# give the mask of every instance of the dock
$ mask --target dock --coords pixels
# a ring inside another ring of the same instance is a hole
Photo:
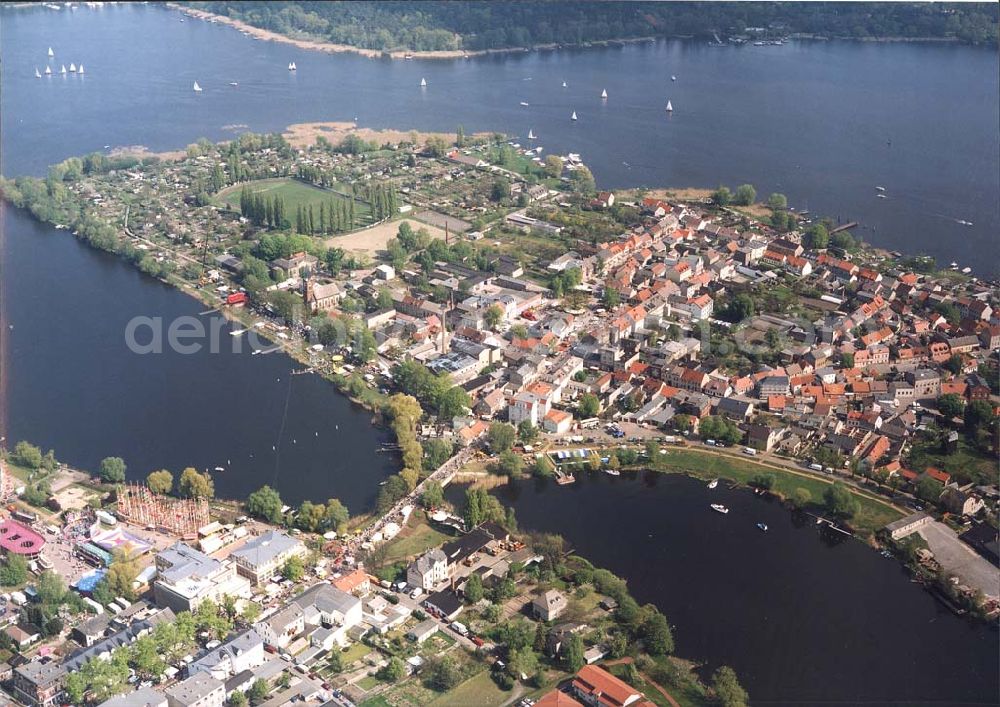
[[[847,223],[840,226],[834,228],[829,231],[829,235],[832,235],[836,233],[855,228],[860,224],[856,221],[852,221]]]

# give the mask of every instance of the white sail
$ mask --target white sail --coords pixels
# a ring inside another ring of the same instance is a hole
[[[567,87],[567,84],[564,80],[562,83],[562,87],[565,88]]]
[[[668,112],[672,112],[673,110],[672,104],[670,100],[669,99],[666,105],[666,111]]]
[[[290,62],[288,65],[288,70],[291,71],[295,71],[297,68],[295,62]]]
[[[528,138],[529,140],[533,140],[537,138],[536,137],[531,129],[529,129]]]
[[[67,72],[65,65],[62,65],[60,70],[60,74],[66,74]]]
[[[50,46],[48,49],[48,56],[50,57],[54,57],[54,53],[52,48]]]
[[[51,67],[46,66],[44,74],[45,73],[47,75],[51,75],[52,73]]]
[[[81,74],[81,76],[84,72],[84,66],[81,64],[78,68],[78,74]]]
[[[426,79],[424,78],[422,78],[420,84],[421,87],[426,87],[427,85]]]
[[[571,120],[577,121],[576,120],[578,119],[575,111],[574,110],[571,116]]]
[[[676,77],[675,75],[671,75],[671,81],[676,81]]]
[[[40,72],[36,67],[35,70],[35,74],[36,78],[41,78],[42,74]]]
[[[203,90],[202,89],[196,80],[193,85],[193,90],[196,92],[200,92]]]
[[[602,91],[601,98],[603,99],[607,99],[608,97],[608,95],[606,89]]]
[[[71,63],[69,71],[74,74],[77,70],[77,68],[75,64],[73,63]]]

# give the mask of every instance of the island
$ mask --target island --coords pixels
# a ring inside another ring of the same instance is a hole
[[[788,504],[789,512],[898,556],[953,611],[995,617],[997,569],[984,558],[995,540],[999,288],[927,258],[882,251],[851,236],[852,227],[796,210],[777,192],[761,200],[751,184],[713,189],[599,189],[581,154],[549,155],[535,136],[361,130],[352,124],[295,125],[283,134],[243,134],[225,143],[198,142],[177,153],[95,153],[53,165],[45,178],[17,177],[0,182],[4,199],[99,249],[114,253],[226,315],[232,329],[184,340],[257,354],[282,350],[377,414],[395,435],[402,470],[383,485],[372,513],[351,517],[335,497],[288,508],[269,486],[236,501],[216,500],[210,472],[165,470],[129,480],[124,460],[109,456],[92,479],[23,440],[6,456],[0,484],[16,508],[5,533],[29,544],[9,547],[0,584],[40,599],[6,637],[23,649],[39,641],[63,650],[67,625],[83,651],[22,663],[12,672],[15,693],[32,705],[63,694],[74,704],[130,704],[114,696],[133,687],[153,700],[227,699],[230,704],[323,696],[368,704],[497,703],[524,698],[543,704],[591,703],[596,692],[619,695],[622,704],[747,704],[734,671],[722,665],[705,680],[676,657],[670,622],[654,605],[639,606],[622,580],[571,552],[561,537],[524,531],[490,489],[529,474],[569,487],[584,474],[684,473],[716,485],[720,479]],[[471,482],[458,499],[445,491],[455,481]]]

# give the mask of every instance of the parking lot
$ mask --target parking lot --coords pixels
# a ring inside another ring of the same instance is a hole
[[[935,521],[921,527],[917,532],[925,540],[938,563],[949,573],[959,577],[961,581],[971,587],[981,590],[984,594],[995,597],[1000,596],[1000,569],[995,567],[960,540],[950,527]]]

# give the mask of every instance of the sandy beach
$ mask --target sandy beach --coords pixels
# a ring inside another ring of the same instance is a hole
[[[353,134],[366,141],[380,144],[405,142],[415,140],[417,144],[422,144],[432,137],[442,138],[449,145],[455,142],[456,137],[454,133],[433,133],[392,129],[379,130],[367,128],[359,128],[355,122],[313,122],[289,125],[282,134],[294,147],[303,148],[313,145],[320,135],[336,145],[348,135]]]
[[[443,230],[409,218],[382,223],[369,228],[341,236],[335,236],[325,239],[324,244],[329,247],[338,247],[350,253],[367,255],[373,258],[380,252],[384,251],[389,240],[396,237],[400,226],[405,222],[409,223],[415,232],[421,229],[426,230],[432,238],[443,239],[445,234]]]

